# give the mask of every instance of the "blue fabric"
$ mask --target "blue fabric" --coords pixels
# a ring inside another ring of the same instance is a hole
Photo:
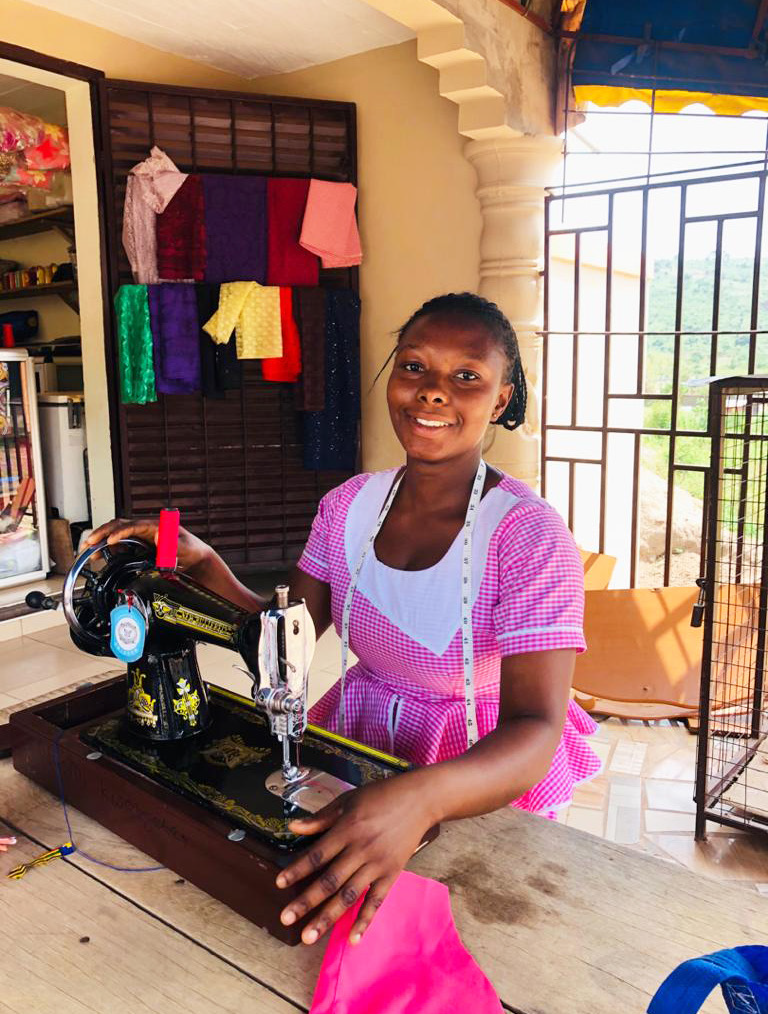
[[[754,945],[732,948],[687,961],[674,970],[657,991],[648,1008],[648,1014],[696,1014],[714,988],[721,985],[727,1009],[732,1014],[768,1014],[768,947]]]
[[[360,409],[360,300],[352,289],[326,289],[325,345],[325,410],[318,412],[304,412],[303,429],[304,467],[309,470],[356,471]]]
[[[763,59],[734,56],[613,43],[584,38],[578,41],[573,68],[573,85],[594,84],[641,88],[677,89],[711,93],[756,96],[768,96],[768,73]],[[588,0],[580,31],[585,34],[609,35],[635,39],[644,39],[646,23],[651,25],[650,37],[654,40],[744,49],[749,45],[761,0],[678,0],[674,3],[663,0]],[[765,45],[764,26],[758,38],[758,44]]]

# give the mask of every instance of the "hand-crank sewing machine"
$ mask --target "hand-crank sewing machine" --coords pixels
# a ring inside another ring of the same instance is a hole
[[[103,543],[81,553],[64,582],[63,606],[73,642],[85,652],[127,660],[127,674],[11,715],[13,766],[287,943],[299,941],[302,924],[284,928],[278,914],[299,889],[276,890],[275,877],[309,842],[286,828],[291,819],[316,811],[345,791],[408,770],[407,763],[307,724],[307,676],[315,645],[314,627],[303,600],[292,601],[287,586],[278,586],[272,603],[262,613],[252,614],[202,587],[175,567],[175,537],[171,549],[162,522],[158,550],[132,538],[110,548]],[[195,657],[197,642],[238,651],[252,699],[204,683]],[[37,608],[56,608],[42,593],[30,593],[27,602]]]

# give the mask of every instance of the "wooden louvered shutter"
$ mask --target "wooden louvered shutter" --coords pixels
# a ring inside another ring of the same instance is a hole
[[[241,570],[272,570],[293,564],[303,547],[320,497],[349,474],[303,470],[300,425],[292,386],[262,381],[258,362],[243,361],[243,390],[229,392],[222,401],[192,395],[159,396],[159,402],[144,406],[120,405],[117,382],[117,348],[113,321],[109,350],[112,370],[112,415],[114,456],[119,513],[134,517],[155,516],[163,505],[179,506],[184,525],[209,542],[231,564]],[[356,183],[355,106],[351,104],[185,89],[120,81],[105,81],[101,98],[103,169],[112,203],[105,211],[110,264],[111,297],[132,275],[120,241],[126,177],[132,166],[147,157],[153,144],[163,149],[182,171],[316,177]],[[320,272],[320,285],[358,288],[356,268]]]

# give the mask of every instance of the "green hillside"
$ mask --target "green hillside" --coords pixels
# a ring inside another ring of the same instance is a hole
[[[710,376],[748,373],[749,343],[753,281],[753,261],[749,258],[734,258],[724,255],[721,271],[720,305],[718,318],[719,330],[738,332],[733,335],[720,335],[717,342],[716,361],[712,362],[712,334],[682,334],[680,341],[680,399],[677,429],[707,431],[707,387],[689,387],[685,382]],[[713,310],[715,259],[713,254],[701,259],[687,259],[684,267],[681,330],[689,332],[705,332],[713,328]],[[672,331],[675,327],[677,280],[677,262],[673,259],[656,261],[648,287],[647,331]],[[657,335],[646,338],[646,393],[672,393],[674,336]],[[648,436],[643,439],[642,464],[664,478],[667,473],[669,440],[665,437]],[[677,463],[707,465],[709,461],[709,441],[701,438],[678,438],[675,455]],[[651,428],[669,425],[669,403],[648,401],[646,405],[645,426]],[[768,329],[768,263],[762,264],[757,329]],[[698,498],[703,489],[700,476],[690,473],[677,473],[676,483]],[[758,335],[755,371],[768,373],[768,335]]]

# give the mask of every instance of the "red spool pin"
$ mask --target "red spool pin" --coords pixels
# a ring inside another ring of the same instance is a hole
[[[162,509],[160,514],[156,556],[156,565],[159,570],[170,570],[176,568],[180,522],[180,514],[178,509]]]

